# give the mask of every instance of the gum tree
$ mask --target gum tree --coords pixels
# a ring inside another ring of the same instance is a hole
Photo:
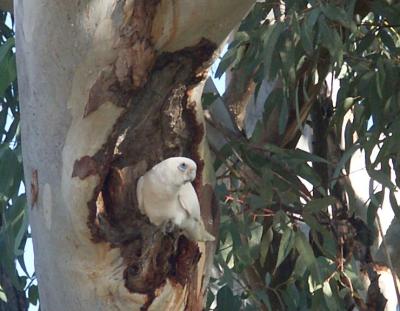
[[[182,310],[201,310],[215,248],[214,244],[193,243],[176,234],[165,236],[139,215],[135,196],[136,180],[149,168],[166,157],[184,155],[193,158],[198,164],[198,175],[194,184],[202,206],[202,214],[209,231],[217,232],[218,219],[213,190],[213,176],[205,132],[201,100],[202,89],[216,49],[251,7],[254,1],[127,1],[16,1],[16,43],[21,109],[21,123],[24,166],[30,213],[42,310],[128,310]]]

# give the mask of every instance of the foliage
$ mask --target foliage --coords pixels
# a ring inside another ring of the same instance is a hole
[[[241,24],[219,66],[215,76],[221,76],[226,70],[238,71],[245,80],[248,76],[255,85],[255,99],[264,79],[275,83],[275,87],[264,103],[264,113],[251,137],[247,139],[239,135],[227,135],[227,144],[217,152],[216,168],[220,173],[218,190],[222,211],[219,248],[216,258],[222,277],[214,281],[215,290],[209,294],[209,309],[225,310],[345,310],[357,304],[361,310],[359,298],[362,287],[356,262],[367,264],[371,262],[370,249],[375,236],[375,219],[377,210],[381,205],[384,192],[389,192],[395,216],[399,217],[399,207],[393,192],[400,186],[400,175],[392,176],[393,170],[399,172],[400,150],[396,141],[400,134],[399,68],[400,36],[400,4],[391,4],[385,1],[317,1],[285,0],[284,13],[279,14],[279,2],[269,1],[258,3]],[[367,207],[367,219],[358,217],[357,200],[348,178],[350,158],[357,151],[364,151],[366,168],[370,177],[384,187],[370,187],[370,201],[364,203]],[[295,148],[305,126],[313,128],[313,149],[310,153]],[[272,139],[266,133],[268,122],[275,122],[278,128],[278,138]],[[339,81],[340,85],[337,95],[331,91],[334,80]],[[216,303],[211,304],[216,294]]]
[[[0,11],[0,132],[0,212],[1,216],[0,223],[0,248],[1,254],[0,259],[1,269],[6,272],[14,287],[20,291],[25,291],[29,299],[33,304],[37,304],[37,287],[34,283],[36,275],[29,275],[25,266],[24,253],[26,242],[30,237],[28,231],[28,218],[26,196],[24,192],[22,159],[19,121],[20,117],[18,99],[18,90],[16,76],[15,49],[14,32],[13,28],[14,22],[10,13]],[[0,297],[1,301],[7,301],[7,293],[1,284],[4,280],[0,280]],[[21,276],[17,269],[17,261],[23,272]]]

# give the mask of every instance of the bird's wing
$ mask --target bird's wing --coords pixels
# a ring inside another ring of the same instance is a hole
[[[183,222],[182,226],[185,236],[194,241],[214,241],[215,237],[207,232],[202,219],[200,215],[200,206],[198,198],[196,193],[193,187],[190,183],[185,184],[178,193],[178,199],[181,207],[187,212],[188,218]]]
[[[138,204],[138,207],[142,214],[145,214],[144,205],[144,200],[142,190],[143,192],[143,184],[144,180],[143,176],[141,176],[138,181],[137,184],[136,192]]]
[[[188,216],[190,216],[196,219],[201,219],[200,212],[200,206],[198,198],[196,193],[191,183],[187,183],[183,185],[178,193],[178,198],[180,205],[188,214]]]

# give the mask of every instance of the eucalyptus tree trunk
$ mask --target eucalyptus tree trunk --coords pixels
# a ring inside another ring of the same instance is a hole
[[[17,0],[15,4],[17,36],[17,61],[20,97],[24,165],[35,254],[35,266],[38,279],[42,310],[201,310],[215,245],[188,241],[177,233],[165,236],[138,212],[135,191],[137,178],[156,163],[167,157],[183,155],[194,159],[199,167],[195,185],[207,229],[216,235],[218,216],[213,191],[213,174],[206,142],[201,100],[202,88],[217,47],[251,7],[254,0],[204,0],[198,1],[134,0],[85,1]]]

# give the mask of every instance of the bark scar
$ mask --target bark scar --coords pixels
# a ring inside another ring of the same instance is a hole
[[[99,76],[94,83],[90,89],[88,102],[86,104],[83,117],[85,118],[90,114],[95,111],[103,104],[107,101],[117,102],[116,97],[112,89],[117,84],[117,79],[112,71],[112,67],[111,69],[109,65],[108,67],[102,70]]]
[[[75,161],[72,174],[72,177],[78,177],[82,180],[91,175],[95,175],[98,174],[98,166],[95,160],[89,156],[84,156],[78,160]]]
[[[35,168],[33,171],[32,169],[31,187],[31,209],[33,209],[37,203],[39,190],[38,179],[38,172]]]

